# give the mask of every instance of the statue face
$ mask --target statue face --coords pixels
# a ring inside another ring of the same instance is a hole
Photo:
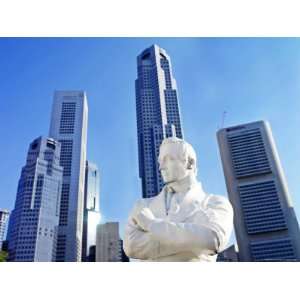
[[[181,150],[178,145],[169,143],[171,144],[168,144],[164,145],[160,148],[160,152],[158,160],[160,168],[161,174],[165,183],[169,183],[178,181],[182,179],[188,175],[187,164],[186,160],[182,160],[182,158],[180,155],[180,150]]]

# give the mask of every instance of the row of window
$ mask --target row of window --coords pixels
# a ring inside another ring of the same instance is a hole
[[[248,163],[254,161],[265,160],[267,159],[266,154],[264,151],[262,151],[259,153],[253,153],[246,151],[248,152],[241,154],[243,155],[235,155],[233,159],[232,159],[234,164]]]
[[[245,225],[249,234],[253,234],[286,229],[287,227],[286,221],[281,207],[275,184],[273,181],[268,181],[264,182],[239,186],[239,193],[244,216]]]
[[[60,140],[61,144],[60,164],[63,168],[63,176],[70,176],[71,174],[72,159],[73,145],[73,140]]]
[[[62,134],[73,134],[74,132],[75,121],[76,111],[76,102],[69,102],[65,103],[62,103],[62,110],[61,114],[60,123],[59,133]]]
[[[271,260],[275,259],[280,260],[289,259],[293,259],[295,258],[294,249],[293,247],[290,239],[279,239],[281,240],[277,240],[262,242],[251,242],[250,245],[250,249],[253,259],[258,261],[261,260],[266,260],[270,259]]]
[[[249,169],[236,171],[236,176],[237,178],[241,178],[245,177],[261,175],[270,173],[271,172],[270,168],[266,167],[262,167],[260,168],[251,168]]]
[[[233,140],[229,138],[228,140],[229,144],[233,147],[240,147],[244,145],[250,146],[253,145],[253,146],[260,145],[264,145],[261,135],[259,135],[257,136],[250,137],[248,138],[243,136],[243,137],[239,139]]]
[[[228,139],[231,141],[239,140],[244,138],[248,139],[252,137],[261,137],[261,134],[260,129],[256,128],[254,129],[245,131],[237,133],[238,134],[232,134],[228,135]]]
[[[66,236],[64,235],[58,235],[56,249],[56,261],[64,261],[65,252],[66,244]]]
[[[173,88],[172,87],[171,82],[171,77],[170,73],[169,64],[167,60],[166,59],[162,59],[160,60],[161,64],[161,68],[164,70],[165,76],[166,88],[169,89]]]
[[[242,170],[244,171],[248,169],[259,168],[269,166],[268,161],[267,159],[257,159],[259,160],[254,160],[246,162],[242,162],[234,163],[233,165],[236,171],[237,170]]]

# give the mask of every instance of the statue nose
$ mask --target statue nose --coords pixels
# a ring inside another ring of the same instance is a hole
[[[159,170],[161,170],[165,168],[165,164],[163,162],[159,162]]]

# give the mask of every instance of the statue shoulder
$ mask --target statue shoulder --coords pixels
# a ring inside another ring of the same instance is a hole
[[[134,210],[140,210],[147,205],[147,201],[146,200],[148,199],[144,198],[141,198],[137,200],[134,205]]]
[[[146,207],[151,208],[156,207],[164,198],[164,189],[157,195],[152,197],[146,198],[141,198],[136,201],[132,210],[132,213],[136,213]]]
[[[147,198],[141,198],[136,201],[134,206],[134,210],[140,210],[145,207],[149,207],[150,203],[155,200],[155,199],[157,196],[153,197]]]
[[[229,212],[233,212],[232,206],[229,200],[224,196],[219,195],[209,194],[206,199],[207,199],[206,205],[210,208],[225,210]]]

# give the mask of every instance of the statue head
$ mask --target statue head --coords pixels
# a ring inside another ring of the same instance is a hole
[[[171,137],[163,140],[160,148],[158,160],[160,168],[161,174],[165,183],[169,183],[179,181],[188,176],[197,176],[196,158],[196,154],[192,146],[188,143],[181,139],[175,137]]]

